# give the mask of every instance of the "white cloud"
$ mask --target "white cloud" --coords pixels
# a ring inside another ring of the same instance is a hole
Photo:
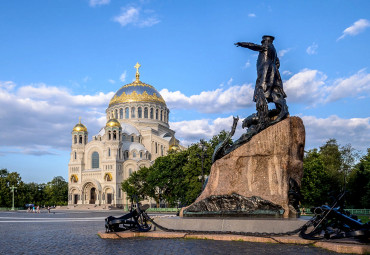
[[[121,74],[120,79],[122,82],[125,82],[127,74],[127,71],[126,70]]]
[[[284,89],[289,98],[289,102],[294,102],[312,105],[331,102],[339,100],[343,98],[366,97],[370,97],[370,74],[366,72],[366,69],[362,69],[352,76],[345,78],[334,79],[329,85],[326,81],[328,77],[323,73],[317,70],[305,69],[294,75],[288,80],[284,82]]]
[[[365,151],[364,150],[369,147],[370,135],[370,117],[366,118],[356,118],[344,119],[335,115],[325,118],[318,118],[314,116],[302,116],[306,131],[306,140],[308,149],[314,147],[318,147],[324,144],[329,138],[333,138],[337,139],[338,143],[342,145],[350,143],[354,148]]]
[[[109,79],[108,82],[112,83],[110,84],[115,84],[116,83],[115,80],[111,79]]]
[[[215,135],[219,134],[223,130],[230,132],[233,121],[233,116],[226,117],[228,118],[207,119],[191,120],[175,122],[170,122],[170,128],[176,131],[176,137],[180,139],[182,145],[188,146],[189,145],[197,142],[201,139],[205,139],[209,140]],[[243,132],[246,132],[241,127],[242,118],[240,118],[236,131],[234,135],[233,139],[238,139]]]
[[[292,75],[292,71],[291,73],[289,70],[285,70],[281,73],[284,75]]]
[[[160,93],[165,100],[169,108],[195,109],[200,112],[207,113],[226,112],[230,112],[234,110],[253,106],[254,104],[252,100],[254,90],[251,84],[245,84],[240,86],[234,86],[230,87],[226,90],[219,88],[215,90],[211,91],[204,91],[197,95],[193,95],[188,97],[179,91],[171,92],[167,89],[160,90]]]
[[[227,83],[228,87],[229,86],[232,84],[233,80],[233,78],[230,78],[228,82]]]
[[[359,19],[351,26],[345,29],[342,34],[337,40],[338,41],[342,39],[348,35],[353,36],[354,36],[362,32],[368,27],[370,27],[370,23],[369,20],[363,19]]]
[[[248,17],[255,18],[256,16],[257,15],[253,13],[249,13],[248,16]]]
[[[15,83],[11,81],[0,81],[0,90],[3,89],[7,90],[8,91],[12,90],[15,86]]]
[[[245,64],[243,68],[247,68],[250,67],[251,63],[250,65],[250,60],[248,60]]]
[[[334,81],[333,85],[327,88],[328,94],[327,101],[335,101],[342,98],[349,97],[355,97],[359,95],[364,96],[370,96],[370,74],[366,72],[364,68],[355,74],[347,78],[340,78]]]
[[[100,5],[105,5],[110,3],[110,0],[90,0],[89,3],[90,6],[94,7]]]
[[[364,150],[369,147],[370,133],[370,117],[366,118],[356,118],[344,119],[334,115],[326,118],[318,118],[314,116],[305,116],[301,117],[304,123],[306,131],[306,149],[317,148],[324,144],[328,139],[333,138],[337,139],[338,143],[342,145],[351,143],[353,147],[360,150]],[[232,116],[224,118],[191,120],[187,121],[170,122],[170,127],[176,131],[176,137],[180,140],[183,145],[187,146],[202,139],[210,140],[215,135],[217,135],[222,130],[230,131],[233,120]],[[235,140],[239,138],[247,130],[241,128],[241,123],[244,117],[240,117],[236,131],[232,139]]]
[[[280,50],[278,53],[278,57],[281,58],[282,57],[292,49],[282,49],[284,50]]]
[[[294,75],[288,80],[284,82],[284,89],[289,98],[289,102],[306,103],[311,104],[323,101],[322,100],[322,93],[325,85],[325,81],[328,77],[322,73],[316,70],[305,69],[300,72]]]
[[[88,76],[86,76],[83,78],[83,82],[85,82],[85,83],[89,81],[90,80],[92,79]]]
[[[114,21],[118,22],[122,26],[126,26],[130,24],[135,26],[142,27],[149,27],[154,25],[160,22],[160,20],[156,17],[154,13],[150,11],[144,11],[142,12],[140,8],[130,7],[126,7],[128,8],[122,8],[121,14],[118,16],[114,17]]]
[[[12,84],[13,89],[9,90],[0,87],[0,118],[5,125],[0,125],[0,148],[4,154],[13,151],[21,153],[36,155],[50,154],[50,151],[57,149],[67,150],[70,146],[70,133],[73,127],[78,121],[78,117],[82,116],[82,121],[87,127],[91,135],[99,131],[101,123],[100,118],[105,118],[105,108],[114,94],[113,92],[105,94],[101,93],[94,95],[73,95],[66,89],[39,84],[20,87],[17,90],[13,82],[4,82],[7,84]]]
[[[316,44],[315,42],[311,44],[306,50],[307,54],[311,55],[316,54],[317,54],[318,44]]]

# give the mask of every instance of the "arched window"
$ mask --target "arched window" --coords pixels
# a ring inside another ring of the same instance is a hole
[[[160,113],[160,119],[162,122],[163,118],[163,110],[161,110]]]
[[[134,136],[131,136],[131,142],[134,142]]]
[[[133,154],[133,158],[136,158],[136,152],[134,150]]]
[[[125,118],[128,119],[129,119],[129,109],[127,106],[125,109]]]
[[[161,155],[162,157],[164,153],[162,152],[164,152],[163,149],[163,145],[161,145]]]
[[[99,167],[99,153],[95,151],[95,152],[92,153],[92,169],[100,168]]]
[[[108,140],[111,140],[111,131],[108,131]]]
[[[135,107],[132,107],[131,110],[131,118],[135,118]]]
[[[140,153],[140,158],[142,158],[143,154],[141,150]]]
[[[169,120],[169,111],[167,111],[167,123]]]
[[[156,115],[155,119],[159,120],[158,119],[158,109],[156,109]]]
[[[123,119],[123,108],[121,108],[120,111],[120,119]]]
[[[87,136],[85,134],[84,140],[84,144],[87,144]]]
[[[111,150],[112,149],[108,148],[108,157],[112,156],[111,155]]]
[[[129,172],[129,177],[132,173],[132,169],[130,167]]]
[[[116,140],[117,138],[117,133],[115,129],[113,132],[113,140]]]
[[[74,135],[74,143],[77,144],[77,135]]]
[[[150,108],[150,119],[153,119],[153,108]]]
[[[157,141],[156,143],[155,141],[155,153],[158,153]]]
[[[118,152],[119,156],[119,159],[122,159],[121,149],[120,147]]]
[[[118,116],[118,110],[116,108],[115,113],[115,117],[117,120]]]
[[[148,118],[148,109],[146,106],[144,109],[144,118]]]
[[[82,135],[80,135],[79,138],[79,144],[82,144],[83,140],[82,142]]]
[[[78,153],[74,152],[74,159],[77,159],[77,154]]]
[[[142,108],[140,107],[138,107],[138,118],[142,118]]]
[[[129,158],[129,154],[128,151],[125,151],[125,159],[128,159]]]

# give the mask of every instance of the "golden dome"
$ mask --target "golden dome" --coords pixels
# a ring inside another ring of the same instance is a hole
[[[121,127],[121,126],[120,122],[116,119],[112,118],[114,119],[110,119],[107,123],[106,126],[109,127]]]
[[[81,116],[79,119],[79,123],[74,126],[73,131],[78,132],[87,132],[87,128],[81,123]]]
[[[129,84],[125,85],[118,90],[110,101],[109,106],[121,103],[132,102],[157,102],[166,105],[164,100],[161,96],[159,92],[152,86],[148,84],[144,83],[139,80],[140,75],[138,71],[140,66],[138,62],[135,66],[136,70],[137,68],[136,75],[136,80]]]
[[[171,145],[169,148],[169,151],[173,151],[177,152],[181,151],[180,147],[176,144],[173,144],[175,145]]]

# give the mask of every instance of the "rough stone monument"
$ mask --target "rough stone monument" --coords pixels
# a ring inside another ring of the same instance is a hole
[[[257,63],[257,77],[253,99],[256,104],[256,112],[243,120],[242,127],[248,130],[231,145],[227,142],[234,134],[239,118],[235,116],[231,131],[227,138],[217,146],[212,157],[213,163],[207,183],[203,191],[193,204],[181,210],[180,215],[185,217],[198,216],[258,216],[295,217],[299,216],[300,185],[303,174],[303,159],[305,140],[305,130],[302,120],[298,117],[290,117],[285,99],[286,97],[279,71],[280,64],[273,44],[274,36],[263,36],[261,45],[243,42],[237,42],[236,46],[244,47],[259,52]],[[268,110],[268,103],[275,103],[275,109]]]

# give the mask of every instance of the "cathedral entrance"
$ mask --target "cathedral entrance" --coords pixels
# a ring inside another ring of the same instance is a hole
[[[107,204],[112,204],[112,195],[113,194],[109,193],[107,195]]]
[[[78,194],[74,194],[73,201],[74,204],[77,204],[78,200]]]
[[[90,197],[89,204],[95,204],[96,196],[96,190],[93,186],[93,188],[91,188],[90,193]]]

